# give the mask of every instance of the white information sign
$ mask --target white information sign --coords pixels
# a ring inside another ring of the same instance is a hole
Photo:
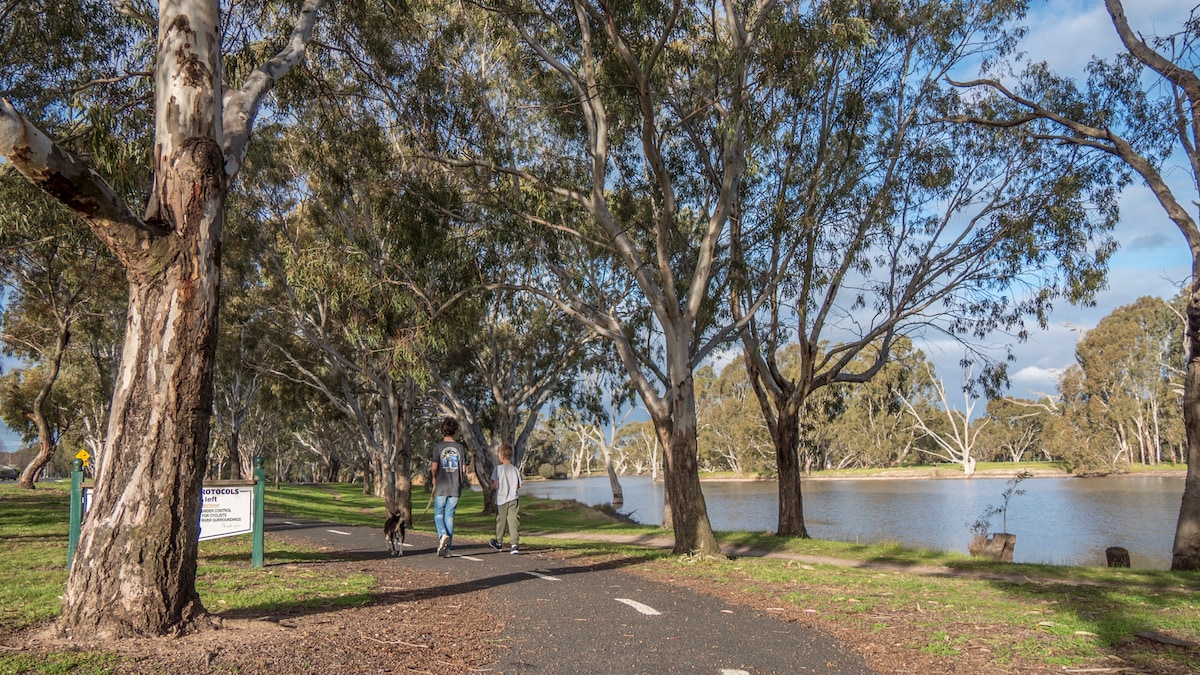
[[[202,507],[200,517],[200,540],[212,539],[248,533],[253,531],[253,486],[225,486],[221,487],[203,487],[202,492]]]
[[[253,532],[253,485],[247,486],[202,487],[202,502],[200,518],[200,540],[212,539],[249,533]],[[84,487],[83,492],[83,513],[86,513],[90,505],[93,487]]]

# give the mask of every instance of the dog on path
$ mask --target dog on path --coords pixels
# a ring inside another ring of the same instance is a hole
[[[387,542],[389,555],[396,556],[402,556],[407,524],[405,519],[401,513],[391,514],[385,523],[384,528],[385,538]]]

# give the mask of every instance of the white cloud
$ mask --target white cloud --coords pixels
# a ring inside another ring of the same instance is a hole
[[[1094,2],[1086,3],[1049,2],[1044,9],[1032,11],[1027,22],[1028,31],[1022,47],[1028,59],[1034,63],[1045,62],[1050,64],[1055,71],[1063,74],[1082,75],[1087,64],[1094,55],[1109,55],[1115,53],[1120,44],[1109,17],[1102,4]]]
[[[1018,398],[1034,400],[1043,399],[1048,396],[1055,397],[1058,391],[1057,386],[1062,370],[1057,368],[1026,367],[1010,375],[1011,387],[1008,395]]]
[[[1109,59],[1122,48],[1111,19],[1101,2],[1094,0],[1056,0],[1052,2],[1034,3],[1025,23],[1028,29],[1022,48],[1032,62],[1048,62],[1055,72],[1077,76],[1084,74],[1086,64],[1095,56]],[[1191,9],[1191,4],[1180,0],[1128,0],[1123,3],[1126,15],[1132,28],[1143,35],[1164,35],[1179,30]]]

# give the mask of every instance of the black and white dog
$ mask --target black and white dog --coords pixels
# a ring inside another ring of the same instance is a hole
[[[385,523],[384,528],[384,532],[388,547],[389,555],[396,556],[402,556],[406,530],[406,522],[402,514],[391,514]]]

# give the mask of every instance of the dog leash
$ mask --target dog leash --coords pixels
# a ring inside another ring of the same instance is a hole
[[[434,495],[431,490],[429,499],[425,508],[421,514],[422,517],[427,514],[434,500]],[[414,518],[414,526],[415,524],[416,518]]]

